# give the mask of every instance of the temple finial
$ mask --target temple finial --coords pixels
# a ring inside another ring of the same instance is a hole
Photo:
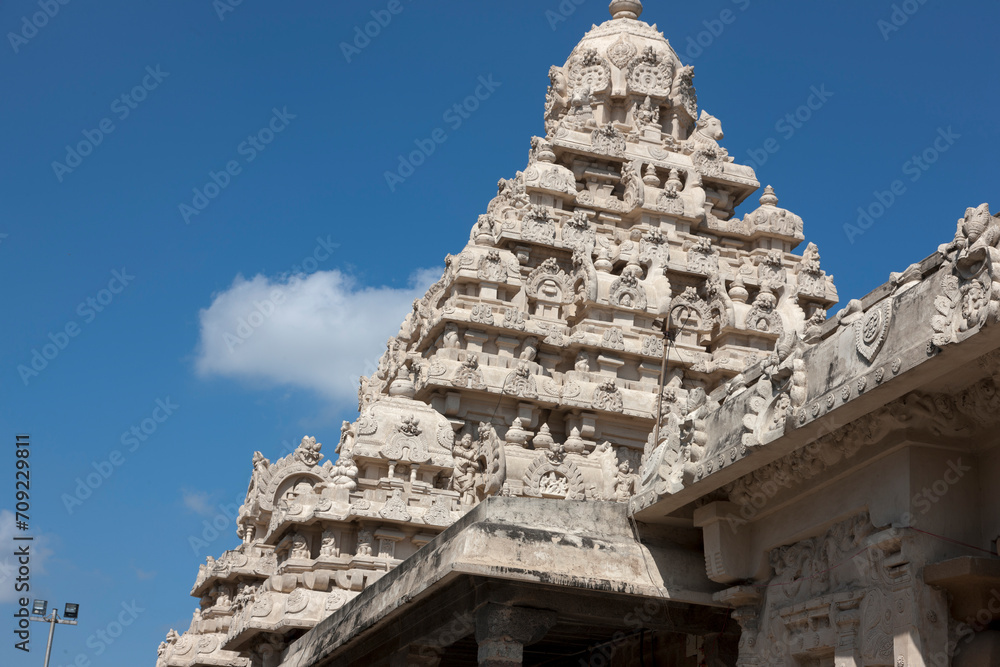
[[[610,4],[610,11],[614,19],[638,19],[643,10],[641,1],[637,0],[613,0]]]
[[[776,206],[779,200],[774,189],[771,185],[768,185],[759,201],[761,205],[767,205]]]

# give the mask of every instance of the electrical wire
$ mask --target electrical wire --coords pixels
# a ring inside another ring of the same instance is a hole
[[[675,341],[677,336],[684,333],[687,323],[683,322],[680,330],[671,336],[669,328],[669,312],[664,321],[663,333],[665,349],[664,353],[665,359],[663,366],[665,376],[669,366],[671,347],[679,354]],[[651,583],[654,581],[645,552],[642,548],[642,543],[637,521],[631,513],[627,512],[627,516],[642,557],[644,567]],[[657,388],[661,395],[657,398],[662,399],[662,394],[665,387],[665,377],[661,377]],[[662,420],[662,408],[655,417],[657,426]],[[658,597],[663,597],[662,592],[657,588]],[[660,444],[654,443],[653,452]],[[661,405],[659,399],[657,405]]]

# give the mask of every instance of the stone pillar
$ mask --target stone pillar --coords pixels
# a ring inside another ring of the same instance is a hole
[[[759,629],[759,616],[758,609],[754,606],[740,606],[731,614],[741,627],[741,635],[738,648],[738,657],[736,663],[736,667],[758,667],[761,663],[758,656],[757,636]]]
[[[858,598],[836,603],[837,614],[835,618],[838,636],[835,652],[835,661],[838,667],[862,667],[862,662],[859,649],[859,632],[861,621],[860,607],[862,598]]]
[[[541,640],[556,622],[556,613],[551,611],[501,605],[490,603],[478,610],[476,621],[476,638],[479,647],[478,656],[480,667],[518,667],[522,665],[523,647]]]
[[[471,354],[473,353],[477,354],[482,353],[485,342],[489,339],[489,335],[484,332],[471,329],[465,333],[465,337],[467,345],[467,351]]]
[[[283,651],[287,648],[286,644],[276,637],[270,635],[260,641],[251,651],[251,667],[277,667],[281,664],[283,657]]]
[[[514,359],[515,355],[514,352],[521,343],[519,338],[507,336],[498,336],[496,342],[498,349],[498,356],[501,358]]]

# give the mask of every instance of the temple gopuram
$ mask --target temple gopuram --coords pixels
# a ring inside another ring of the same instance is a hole
[[[275,461],[253,452],[250,484],[238,520],[239,546],[201,564],[190,595],[200,600],[189,629],[170,633],[158,649],[157,667],[485,666],[994,667],[1000,664],[1000,505],[993,485],[1000,477],[1000,223],[986,204],[966,209],[953,237],[864,297],[833,311],[839,295],[798,215],[779,206],[778,194],[724,148],[722,122],[698,105],[693,74],[635,0],[614,0],[610,19],[585,34],[564,65],[550,68],[543,136],[532,137],[524,169],[503,180],[441,277],[408,314],[371,377],[361,378],[357,420],[344,423],[336,443],[305,437],[295,451]],[[757,206],[741,218],[734,211],[746,200]]]

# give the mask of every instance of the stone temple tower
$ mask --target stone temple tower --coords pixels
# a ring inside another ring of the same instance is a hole
[[[697,426],[713,392],[759,367],[781,365],[797,340],[816,336],[837,294],[813,244],[794,254],[804,239],[802,218],[780,207],[773,188],[764,189],[758,208],[739,218],[734,210],[761,187],[752,168],[736,163],[724,147],[721,121],[698,106],[693,67],[684,65],[658,28],[641,21],[642,2],[618,0],[610,4],[611,19],[587,32],[563,66],[550,68],[543,136],[531,138],[527,166],[500,184],[458,255],[447,255],[445,274],[414,307],[388,345],[375,375],[361,380],[358,420],[344,425],[333,462],[324,459],[316,439],[306,438],[295,452],[273,463],[258,452],[238,527],[242,545],[201,566],[192,594],[201,600],[189,630],[172,633],[160,647],[158,666],[269,665],[285,647],[489,496],[628,502],[647,488],[663,494],[682,481],[672,476],[704,474],[704,432]]]

